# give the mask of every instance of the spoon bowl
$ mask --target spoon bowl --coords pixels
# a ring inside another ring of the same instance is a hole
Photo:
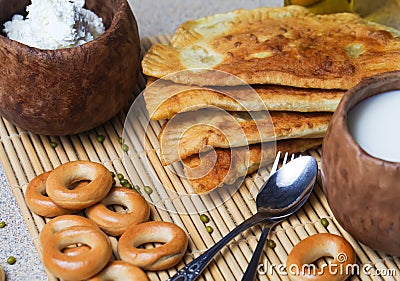
[[[266,212],[277,219],[285,217],[298,210],[296,208],[305,196],[311,192],[318,172],[318,167],[314,158],[310,156],[304,156],[292,161],[287,164],[272,175],[268,179],[261,189],[256,199],[256,203],[258,212]]]
[[[271,228],[288,216],[296,212],[308,199],[313,189],[314,184],[316,180],[318,169],[316,161],[311,157],[306,157],[298,158],[298,161],[292,161],[286,164],[287,154],[283,161],[283,168],[280,169],[280,173],[278,174],[273,173],[269,178],[265,185],[267,188],[274,189],[281,191],[283,196],[286,191],[287,198],[291,199],[281,208],[281,202],[279,206],[275,206],[276,202],[284,201],[285,198],[265,198],[260,195],[258,198],[257,206],[260,206],[260,210],[265,212],[269,211],[274,218],[267,221],[267,222],[263,229],[256,248],[248,266],[243,276],[242,281],[248,281],[255,280],[258,266],[261,255],[263,251],[265,242],[267,238]],[[278,164],[277,159],[273,166],[272,170],[275,171]],[[280,217],[275,214],[277,210],[281,215]],[[270,205],[269,209],[264,207]],[[292,160],[294,159],[294,155],[292,155]],[[277,194],[277,191],[272,194]]]
[[[271,176],[262,187],[256,199],[257,213],[246,220],[234,229],[208,250],[183,268],[176,274],[168,280],[171,281],[187,281],[197,279],[212,259],[221,249],[225,245],[237,235],[253,225],[263,222],[268,222],[271,227],[278,222],[292,214],[300,208],[307,200],[313,188],[318,171],[318,167],[314,158],[309,156],[306,156],[295,159],[286,165]]]

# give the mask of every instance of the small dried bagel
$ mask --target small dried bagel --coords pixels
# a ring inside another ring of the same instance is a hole
[[[86,209],[86,214],[88,218],[92,220],[105,232],[110,235],[119,236],[130,226],[144,222],[148,220],[150,215],[150,208],[146,200],[139,194],[135,191],[131,189],[120,187],[114,187],[106,197],[100,202]],[[123,206],[128,210],[124,213],[118,213],[106,207],[115,204]]]
[[[99,273],[95,276],[88,280],[91,281],[110,281],[114,280],[123,281],[148,281],[150,280],[144,271],[138,267],[126,262],[120,261],[112,261]]]
[[[353,249],[349,242],[340,236],[328,233],[320,233],[311,236],[303,240],[293,248],[288,257],[286,265],[289,278],[293,281],[345,281],[351,272],[351,266],[356,262],[355,254]],[[324,257],[333,257],[333,261],[328,266],[319,268],[309,267],[315,261]]]
[[[75,215],[62,215],[64,216],[59,216],[52,219],[47,223],[44,226],[41,231],[39,236],[40,242],[43,247],[51,236],[60,231],[66,228],[73,226],[88,226],[94,228],[99,229],[97,225],[91,220],[87,218],[81,216]]]
[[[53,217],[61,215],[70,214],[76,212],[76,210],[72,210],[61,207],[57,205],[47,196],[46,191],[46,183],[47,179],[51,172],[46,172],[37,176],[30,181],[27,187],[25,195],[26,204],[32,212],[44,217]]]
[[[112,177],[108,169],[104,165],[89,161],[78,160],[63,164],[53,170],[48,177],[46,183],[46,192],[53,202],[64,208],[75,210],[80,210],[90,206],[100,201],[105,197],[106,197],[112,186]],[[69,189],[73,184],[80,181],[90,181],[86,186],[78,186],[72,189]]]
[[[51,236],[43,246],[43,262],[46,268],[54,275],[64,280],[85,280],[93,276],[102,270],[110,260],[112,253],[111,241],[100,229],[87,226],[70,226],[59,231]],[[82,244],[88,246],[89,249],[78,254],[70,255],[64,253],[63,249],[73,244]]]
[[[121,260],[131,263],[145,270],[150,270],[154,271],[167,269],[172,267],[178,263],[182,258],[187,250],[188,240],[186,233],[178,226],[172,223],[156,221],[151,221],[132,226],[125,231],[120,238],[118,244],[118,252]],[[163,243],[163,245],[149,249],[137,248],[141,245],[154,242],[157,243]]]

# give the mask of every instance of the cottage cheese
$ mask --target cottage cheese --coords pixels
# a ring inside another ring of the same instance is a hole
[[[11,20],[4,24],[4,31],[10,39],[20,42],[29,46],[44,49],[54,49],[70,47],[80,45],[94,39],[104,32],[105,28],[101,18],[91,11],[84,8],[85,0],[32,0],[30,5],[26,8],[28,14],[25,20],[22,15],[14,15]]]

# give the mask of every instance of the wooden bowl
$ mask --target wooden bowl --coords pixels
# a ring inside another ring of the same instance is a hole
[[[400,210],[399,206],[400,198],[400,163],[385,161],[374,157],[365,152],[354,140],[347,127],[347,114],[353,107],[366,98],[388,91],[400,89],[400,72],[389,72],[366,79],[345,94],[332,118],[323,142],[322,157],[321,161],[322,167],[322,179],[324,190],[331,208],[340,225],[356,239],[374,249],[379,250],[391,255],[400,256]],[[394,130],[398,128],[393,126]]]
[[[53,50],[43,50],[31,47],[9,39],[2,34],[0,38],[0,114],[8,120],[21,128],[25,129],[37,134],[56,135],[63,135],[79,133],[93,128],[107,121],[122,109],[133,96],[136,83],[137,72],[140,64],[140,42],[136,20],[126,0],[86,0],[86,8],[94,12],[103,19],[106,29],[104,33],[94,40],[76,47]],[[0,0],[0,22],[2,31],[4,22],[10,20],[14,14],[25,14],[25,7],[30,4],[30,0]]]

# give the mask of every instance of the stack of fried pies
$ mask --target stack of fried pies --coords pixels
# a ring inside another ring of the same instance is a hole
[[[142,62],[143,72],[149,77],[144,96],[147,110],[151,120],[168,119],[159,136],[161,161],[164,166],[179,162],[183,164],[185,173],[195,192],[203,193],[225,184],[231,184],[271,162],[277,150],[290,153],[302,152],[320,145],[326,132],[332,114],[346,91],[362,80],[372,75],[400,69],[400,41],[397,31],[365,20],[354,14],[344,13],[325,15],[314,15],[305,8],[296,6],[278,8],[260,8],[253,10],[238,10],[187,22],[179,26],[168,45],[154,44],[144,57]]]

